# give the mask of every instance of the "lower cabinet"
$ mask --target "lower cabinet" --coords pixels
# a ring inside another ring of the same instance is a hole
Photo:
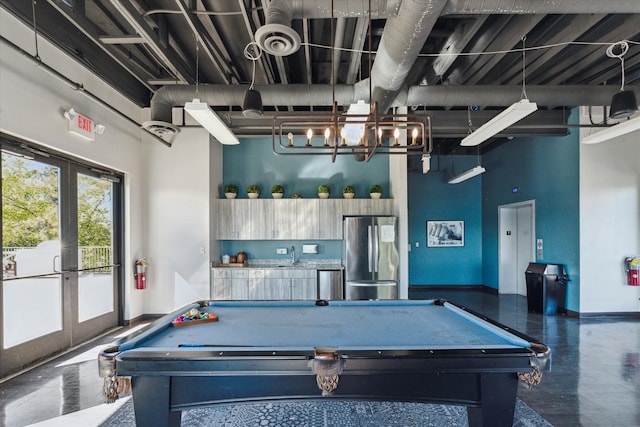
[[[213,268],[211,294],[212,300],[315,300],[317,296],[317,273],[315,269],[271,268]]]

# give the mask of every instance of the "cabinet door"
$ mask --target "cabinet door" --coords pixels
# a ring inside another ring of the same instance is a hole
[[[270,235],[267,239],[280,240],[291,240],[296,239],[297,220],[296,211],[296,199],[275,199],[269,201],[272,208],[271,211],[271,216],[266,220],[269,221],[268,227],[270,230]]]
[[[291,300],[291,279],[281,278],[272,279],[270,278],[263,278],[259,279],[249,279],[249,300]]]
[[[393,199],[368,199],[364,198],[362,199],[347,199],[343,200],[343,215],[393,215]]]
[[[251,220],[251,240],[265,240],[271,238],[273,223],[273,200],[265,199],[257,199],[255,200],[251,200],[249,205]]]
[[[291,299],[296,300],[315,300],[317,297],[317,270],[313,269],[297,269],[293,270],[290,270],[289,275],[291,278]]]
[[[228,279],[214,278],[212,281],[211,299],[216,300],[227,300],[232,299],[232,289],[233,283],[232,279]]]
[[[230,298],[234,300],[248,300],[248,291],[249,285],[248,274],[248,270],[243,268],[235,268],[231,270],[231,275],[232,281],[231,294]]]
[[[300,200],[295,200],[296,210],[296,230],[295,239],[299,240],[316,239],[320,238],[319,229],[319,205],[320,199],[302,199]]]
[[[249,204],[250,200],[236,199],[222,199],[217,201],[218,208],[217,225],[217,236],[219,240],[244,240],[251,239],[251,215],[249,209]]]
[[[235,279],[232,281],[231,294],[231,300],[249,300],[249,279]]]
[[[320,199],[319,202],[318,212],[319,234],[319,239],[334,240],[341,240],[343,237],[342,227],[343,207],[343,200],[339,199]]]

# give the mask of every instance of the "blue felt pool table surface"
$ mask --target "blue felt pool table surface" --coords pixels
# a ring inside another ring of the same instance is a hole
[[[200,308],[204,312],[217,314],[219,322],[173,327],[166,322],[157,329],[119,346],[121,352],[133,348],[160,351],[164,349],[175,351],[177,347],[193,350],[199,347],[241,348],[291,350],[319,347],[336,347],[341,350],[440,349],[490,349],[529,348],[529,342],[450,303],[436,304],[434,300],[416,301],[397,301],[332,301],[326,306],[317,306],[314,301],[235,302],[227,301],[211,302],[209,306]]]

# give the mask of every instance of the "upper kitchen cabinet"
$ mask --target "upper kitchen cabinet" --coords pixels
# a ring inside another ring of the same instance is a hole
[[[304,240],[308,239],[329,240],[342,240],[342,219],[344,215],[393,215],[393,199],[259,199],[255,200],[241,199],[222,199],[216,201],[218,212],[217,239],[222,240]]]
[[[393,215],[393,199],[344,199],[343,201],[342,216],[371,215]]]
[[[217,232],[217,238],[220,240],[252,240],[252,219],[249,209],[251,200],[245,199],[231,199],[229,200],[217,200],[217,224],[216,228]]]
[[[343,199],[320,199],[319,202],[318,218],[319,234],[317,238],[327,240],[342,240],[342,235]]]

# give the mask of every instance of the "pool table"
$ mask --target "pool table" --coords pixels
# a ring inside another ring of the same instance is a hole
[[[470,426],[512,426],[519,374],[545,368],[550,359],[550,349],[545,345],[467,309],[445,300],[350,301],[216,301],[198,302],[163,317],[132,336],[122,339],[99,354],[101,376],[130,376],[137,426],[179,426],[183,409],[204,405],[267,399],[319,399],[323,398],[412,401],[466,405]],[[193,308],[218,315],[218,321],[177,327],[173,321],[181,314]]]

